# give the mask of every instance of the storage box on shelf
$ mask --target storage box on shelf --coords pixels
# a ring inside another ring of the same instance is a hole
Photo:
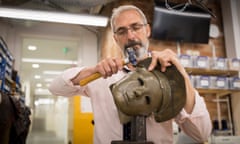
[[[179,54],[179,59],[181,63],[184,67],[193,67],[193,60],[192,56],[185,54],[181,54],[180,56]]]
[[[229,69],[228,66],[228,62],[227,64],[228,60],[227,58],[215,57],[213,58],[211,58],[210,63],[210,67],[211,69],[222,70],[228,70]]]
[[[235,70],[240,71],[240,59],[238,58],[232,58],[228,59],[228,65],[230,70]]]
[[[231,77],[230,79],[229,77],[230,89],[233,90],[240,90],[240,78],[238,77]]]
[[[197,68],[202,68],[206,69],[210,68],[210,61],[211,59],[207,56],[193,56],[193,66]]]

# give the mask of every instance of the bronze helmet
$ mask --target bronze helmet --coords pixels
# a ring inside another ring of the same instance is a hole
[[[164,73],[160,71],[161,66],[160,64],[152,71],[147,70],[151,62],[151,58],[147,58],[139,62],[136,66],[136,70],[129,73],[120,80],[109,87],[113,95],[114,101],[118,110],[120,122],[123,123],[127,123],[135,116],[141,115],[146,117],[153,114],[156,122],[161,122],[169,120],[177,115],[181,110],[184,106],[186,101],[186,91],[184,78],[174,65],[168,67]],[[135,97],[132,99],[133,95]]]

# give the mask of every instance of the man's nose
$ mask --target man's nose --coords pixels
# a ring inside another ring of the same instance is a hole
[[[134,88],[136,89],[132,89],[132,90],[127,92],[128,95],[130,99],[137,99],[141,97],[143,95],[144,91],[143,89],[139,88]]]
[[[135,31],[133,29],[129,28],[127,31],[127,35],[128,39],[134,39],[135,37]]]
[[[137,88],[137,90],[136,88],[134,92],[136,97],[141,97],[143,95],[144,91],[143,89]]]

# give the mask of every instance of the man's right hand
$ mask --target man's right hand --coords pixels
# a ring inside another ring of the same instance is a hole
[[[106,78],[111,76],[116,73],[123,68],[124,63],[122,58],[107,58],[102,60],[95,66],[94,70],[95,68],[95,72],[97,72],[101,74],[103,78]]]
[[[120,58],[108,58],[100,61],[96,66],[92,67],[85,68],[82,70],[73,78],[70,80],[72,81],[74,85],[78,85],[83,86],[92,81],[100,77],[106,78],[111,76],[116,73],[123,68],[124,63],[122,59]]]

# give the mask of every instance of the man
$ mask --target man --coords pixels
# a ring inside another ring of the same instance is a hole
[[[103,59],[95,67],[77,67],[69,69],[63,72],[64,73],[53,81],[49,89],[54,95],[62,95],[67,96],[80,95],[89,96],[91,99],[93,109],[95,126],[94,124],[94,144],[109,144],[114,140],[120,140],[123,138],[122,125],[119,120],[116,106],[109,88],[111,84],[121,79],[127,73],[122,69],[125,67],[120,56],[119,57]],[[186,91],[186,103],[183,109],[175,118],[175,120],[183,131],[194,139],[200,142],[206,141],[211,132],[211,121],[203,99],[199,95],[198,93],[191,84],[189,77],[184,68],[180,63],[176,54],[172,51],[167,49],[161,52],[157,51],[151,51],[152,61],[148,68],[149,71],[153,70],[159,62],[162,66],[160,70],[162,72],[166,71],[167,67],[174,64],[182,75],[185,81]],[[124,54],[125,48],[130,47],[134,47],[135,50],[143,55],[148,56],[147,51],[149,43],[150,27],[143,13],[137,7],[128,5],[124,6],[121,6],[113,11],[111,19],[111,25],[115,41]],[[173,144],[173,139],[172,120],[159,123],[156,122],[153,117],[149,116],[146,121],[147,136],[147,140],[155,143],[156,144]],[[85,86],[79,86],[79,82],[85,78],[97,72],[101,74],[103,77],[89,83]],[[128,63],[127,68],[129,70],[133,69],[132,65]]]

